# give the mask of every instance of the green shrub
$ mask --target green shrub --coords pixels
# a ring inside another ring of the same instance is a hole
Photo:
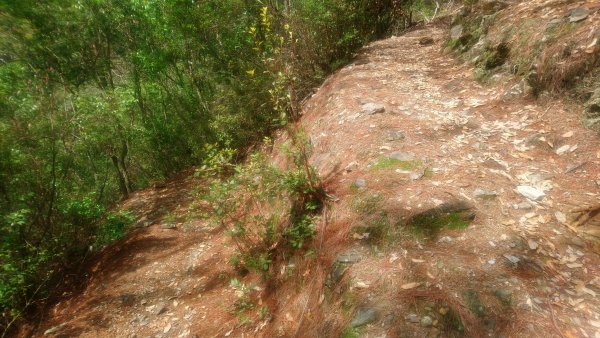
[[[130,212],[124,211],[117,211],[115,212],[111,212],[106,216],[104,221],[99,225],[95,242],[95,246],[102,246],[121,238],[126,234],[126,227],[134,220],[134,216]]]
[[[312,170],[291,160],[290,168],[283,170],[272,165],[262,153],[252,154],[246,164],[235,166],[235,174],[228,178],[216,179],[207,193],[206,198],[210,202],[213,219],[227,230],[238,251],[232,261],[236,266],[259,272],[266,276],[272,263],[277,259],[281,253],[305,249],[316,233],[317,216],[322,207],[323,192],[319,182],[315,179],[316,175]]]

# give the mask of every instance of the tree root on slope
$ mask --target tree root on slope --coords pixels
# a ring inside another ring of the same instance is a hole
[[[578,231],[577,227],[578,228],[587,223],[591,220],[595,218],[596,216],[600,215],[600,204],[584,207],[571,210],[571,214],[577,214],[573,221],[572,221],[567,224],[569,228],[576,232]]]

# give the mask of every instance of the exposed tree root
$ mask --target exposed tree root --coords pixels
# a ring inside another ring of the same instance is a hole
[[[600,214],[600,204],[589,206],[571,210],[571,214],[578,214],[574,220],[568,224],[568,227],[577,232],[577,228],[587,223],[594,218]]]

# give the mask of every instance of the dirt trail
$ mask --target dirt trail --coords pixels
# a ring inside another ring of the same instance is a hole
[[[573,207],[599,203],[600,141],[595,133],[580,126],[579,114],[558,101],[541,103],[505,95],[511,86],[506,80],[484,86],[473,81],[472,70],[440,52],[445,30],[428,28],[370,44],[354,63],[333,75],[307,103],[302,122],[314,145],[313,163],[327,182],[328,191],[339,199],[331,213],[331,231],[347,233],[350,239],[338,260],[346,259],[343,277],[349,293],[358,300],[349,319],[367,319],[359,332],[363,337],[426,336],[450,336],[439,323],[446,315],[436,302],[422,308],[415,300],[415,295],[472,309],[463,318],[481,324],[492,335],[531,337],[600,337],[600,257],[594,251],[593,233],[599,226],[586,226],[587,235],[577,236],[562,223]],[[260,325],[242,326],[230,309],[236,297],[228,281],[235,275],[227,261],[233,249],[228,247],[225,235],[202,220],[185,217],[190,201],[182,198],[191,192],[192,180],[188,179],[138,193],[123,206],[147,215],[138,222],[149,224],[98,257],[89,282],[80,293],[68,296],[51,309],[34,336],[41,336],[45,330],[54,329],[57,337],[220,337],[264,336]],[[392,226],[424,211],[458,201],[470,205],[476,217],[466,229],[442,229],[428,239],[387,238],[375,240],[381,215]],[[165,212],[175,216],[176,229],[165,229]],[[275,311],[273,326],[286,320],[284,311]],[[424,46],[419,43],[421,37],[432,37],[436,43]],[[282,336],[292,336],[295,331],[272,330]],[[405,291],[407,302],[397,301]],[[527,192],[541,196],[523,197]]]

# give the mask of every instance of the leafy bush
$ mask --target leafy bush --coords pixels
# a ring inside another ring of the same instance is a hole
[[[283,253],[305,249],[316,233],[316,226],[324,195],[321,187],[312,168],[306,171],[306,167],[292,161],[288,169],[281,170],[270,163],[263,153],[254,153],[245,164],[235,166],[235,174],[231,177],[215,180],[206,195],[216,222],[227,229],[238,252],[232,263],[250,270],[260,272],[266,276],[272,263]]]
[[[126,226],[130,224],[134,220],[134,216],[130,213],[126,211],[116,211],[108,214],[105,219],[100,225],[97,232],[96,240],[95,242],[96,246],[101,246],[107,244],[116,240],[122,237],[126,234]]]

